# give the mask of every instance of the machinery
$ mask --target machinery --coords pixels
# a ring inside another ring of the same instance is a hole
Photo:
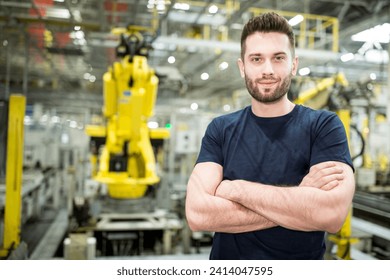
[[[301,92],[294,102],[318,109],[326,108],[337,113],[344,125],[348,139],[356,176],[356,191],[351,210],[341,230],[336,234],[328,234],[329,250],[327,258],[346,259],[353,259],[355,255],[359,259],[389,259],[389,247],[390,237],[389,225],[389,195],[385,193],[383,188],[374,187],[375,183],[375,173],[372,162],[372,157],[369,152],[372,147],[367,134],[375,130],[368,128],[367,119],[359,120],[362,116],[366,115],[370,116],[373,109],[378,108],[372,101],[374,94],[370,85],[357,83],[351,86],[342,73],[319,80],[315,86]],[[387,170],[387,160],[382,159],[382,165],[378,164],[381,170]],[[367,192],[368,186],[377,191],[373,193]],[[381,143],[381,151],[387,145],[386,141]],[[337,247],[332,250],[333,244]]]
[[[118,199],[134,199],[143,197],[149,186],[156,184],[160,180],[157,174],[154,153],[150,139],[163,139],[169,137],[169,131],[161,129],[152,130],[147,127],[147,119],[152,116],[157,94],[158,79],[153,69],[148,66],[147,59],[148,47],[139,31],[127,30],[125,34],[121,34],[121,42],[117,50],[117,55],[123,59],[119,62],[115,62],[103,76],[104,86],[104,99],[103,114],[106,121],[106,126],[88,126],[86,131],[92,140],[92,164],[94,179],[99,182],[106,184],[110,197]]]
[[[90,157],[92,181],[99,184],[98,189],[105,188],[106,192],[88,197],[88,190],[81,199],[76,196],[73,205],[73,214],[76,218],[78,227],[64,242],[65,250],[71,259],[72,241],[85,240],[92,236],[97,240],[96,244],[98,254],[104,256],[143,255],[147,250],[151,250],[153,254],[172,253],[172,241],[174,236],[182,227],[182,221],[169,209],[164,209],[159,205],[160,199],[156,193],[161,180],[156,159],[159,154],[164,139],[169,138],[169,130],[165,128],[149,129],[147,121],[153,115],[159,80],[154,71],[148,64],[147,57],[150,44],[147,39],[145,30],[140,27],[129,27],[125,29],[115,29],[114,33],[120,33],[120,43],[116,50],[120,61],[116,61],[103,76],[104,103],[102,112],[104,121],[104,125],[90,125],[86,127],[86,132],[90,137]],[[76,237],[78,233],[86,234],[87,238]]]
[[[346,107],[345,96],[345,91],[349,84],[343,73],[339,73],[331,77],[325,78],[317,82],[316,86],[308,89],[300,93],[294,101],[297,104],[301,104],[318,109],[325,107],[327,107],[337,113],[343,123],[346,130],[347,137],[349,138],[350,130],[350,113],[349,108]],[[329,245],[337,244],[337,248],[336,257],[343,259],[350,259],[350,245],[358,240],[352,237],[351,223],[352,209],[351,209],[342,228],[337,234],[329,236],[329,240],[333,243]],[[328,256],[328,258],[333,258],[333,256]],[[328,255],[331,255],[330,251]]]

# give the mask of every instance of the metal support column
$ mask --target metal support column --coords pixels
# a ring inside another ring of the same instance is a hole
[[[6,194],[4,220],[4,233],[3,246],[0,250],[0,257],[6,257],[20,245],[21,217],[21,199],[23,156],[24,132],[24,118],[26,103],[26,98],[22,95],[11,95],[9,101],[9,112],[8,125],[7,148],[6,171]]]
[[[387,87],[387,96],[386,113],[386,117],[388,129],[389,132],[390,130],[390,60],[387,64],[387,83],[386,81]],[[390,56],[390,44],[388,44],[388,50],[387,48],[388,56],[389,58]],[[387,36],[389,37],[388,39],[390,40],[390,34]]]
[[[24,35],[25,39],[25,47],[24,51],[25,51],[24,55],[24,59],[23,78],[23,95],[26,96],[27,96],[28,87],[28,83],[29,63],[29,43],[29,38],[28,34],[25,33]]]

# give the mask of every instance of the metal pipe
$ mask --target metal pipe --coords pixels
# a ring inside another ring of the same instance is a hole
[[[25,54],[24,52],[25,58],[24,63],[25,63],[23,71],[23,95],[25,96],[27,95],[28,87],[28,75],[29,57],[29,37],[27,33],[24,34],[25,42]]]
[[[3,46],[7,47],[6,48],[6,72],[5,91],[5,100],[7,100],[9,99],[10,91],[10,78],[11,66],[10,47],[10,43],[8,40],[4,40],[6,41],[3,41]]]

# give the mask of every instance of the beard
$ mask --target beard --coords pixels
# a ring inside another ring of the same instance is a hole
[[[291,83],[292,75],[293,74],[289,74],[288,76],[283,79],[278,87],[274,89],[264,88],[266,89],[260,89],[257,84],[259,82],[263,79],[256,79],[252,80],[245,74],[245,81],[247,89],[251,96],[257,101],[261,103],[267,103],[265,104],[275,103],[280,100],[283,96],[287,94]],[[268,80],[277,80],[273,78],[265,78]]]

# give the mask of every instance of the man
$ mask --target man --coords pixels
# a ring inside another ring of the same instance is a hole
[[[294,49],[294,34],[286,19],[274,13],[267,13],[250,20],[243,29],[241,40],[241,58],[237,61],[241,75],[245,80],[247,89],[251,96],[251,105],[237,112],[215,118],[207,128],[197,162],[188,182],[186,204],[186,217],[192,231],[208,231],[215,232],[210,259],[323,259],[325,248],[324,236],[326,232],[335,233],[340,229],[350,208],[355,188],[353,170],[344,127],[336,114],[323,110],[313,110],[304,106],[296,105],[288,100],[287,94],[292,78],[297,73],[298,61]]]

